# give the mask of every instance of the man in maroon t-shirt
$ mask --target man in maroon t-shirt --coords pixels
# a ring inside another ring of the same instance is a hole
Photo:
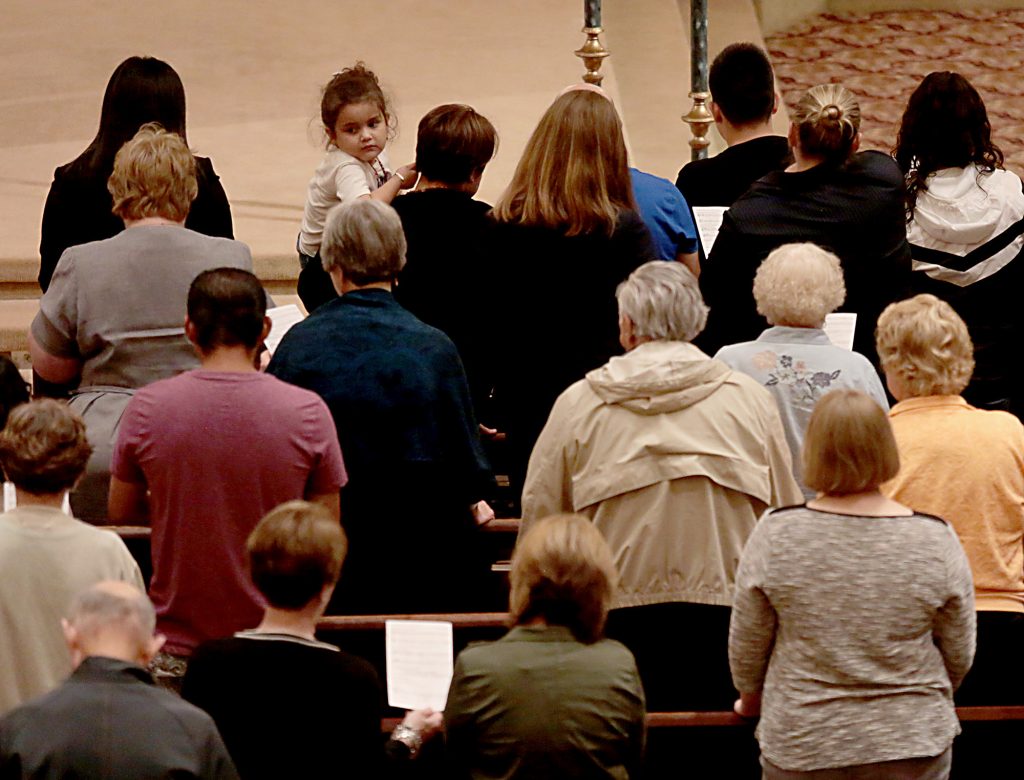
[[[200,368],[137,390],[122,417],[113,462],[108,514],[113,522],[132,522],[150,518],[153,567],[150,595],[158,616],[158,628],[168,639],[154,671],[175,678],[184,673],[185,662],[199,642],[228,635],[259,622],[263,604],[247,573],[245,542],[260,518],[283,502],[300,498],[321,503],[339,517],[339,490],[347,480],[332,416],[319,396],[255,370],[255,354],[269,331],[264,292],[254,275],[237,269],[218,269],[200,274],[190,288],[185,331],[202,359]]]

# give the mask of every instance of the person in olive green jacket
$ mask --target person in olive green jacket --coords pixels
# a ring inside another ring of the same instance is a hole
[[[458,656],[445,711],[448,753],[452,778],[559,780],[566,778],[606,778],[620,780],[639,777],[645,738],[645,700],[633,655],[620,643],[601,637],[617,578],[608,544],[586,518],[562,515],[543,519],[520,541],[512,561],[510,611],[515,626],[499,641],[470,646]]]

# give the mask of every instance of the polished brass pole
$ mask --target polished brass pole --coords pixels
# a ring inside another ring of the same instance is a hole
[[[603,80],[603,75],[599,72],[604,59],[611,54],[604,47],[600,39],[600,35],[603,31],[601,24],[601,0],[584,0],[584,26],[582,31],[587,37],[581,48],[575,51],[575,55],[581,58],[586,69],[582,77],[584,82],[600,86]]]
[[[692,137],[689,142],[691,149],[691,159],[705,159],[710,142],[707,136],[714,120],[707,105],[710,95],[708,88],[708,54],[707,45],[708,5],[707,0],[690,0],[691,16],[691,90],[688,96],[694,101],[689,111],[680,118],[689,125]]]

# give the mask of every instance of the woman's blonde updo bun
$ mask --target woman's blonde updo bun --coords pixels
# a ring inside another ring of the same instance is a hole
[[[813,87],[802,96],[793,112],[793,121],[797,128],[800,146],[805,155],[823,157],[829,160],[842,161],[851,154],[859,131],[861,116],[859,104],[852,92],[839,84],[826,84]]]

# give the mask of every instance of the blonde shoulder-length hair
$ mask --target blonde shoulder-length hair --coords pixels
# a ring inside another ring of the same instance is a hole
[[[590,520],[582,516],[565,514],[550,516],[538,521],[517,544],[512,560],[510,575],[510,616],[513,624],[522,625],[540,617],[546,624],[567,626],[578,641],[589,644],[601,639],[605,622],[618,581],[612,553],[606,541]]]
[[[510,183],[492,211],[497,221],[549,227],[563,230],[569,236],[600,232],[612,235],[620,212],[636,209],[621,122],[613,104],[605,96],[589,90],[573,90],[558,97],[543,115],[527,144]]]
[[[840,389],[826,394],[816,404],[806,431],[803,451],[804,481],[809,487],[826,495],[845,495],[872,490],[896,476],[899,471],[899,453],[888,415],[870,396],[858,390]]]

